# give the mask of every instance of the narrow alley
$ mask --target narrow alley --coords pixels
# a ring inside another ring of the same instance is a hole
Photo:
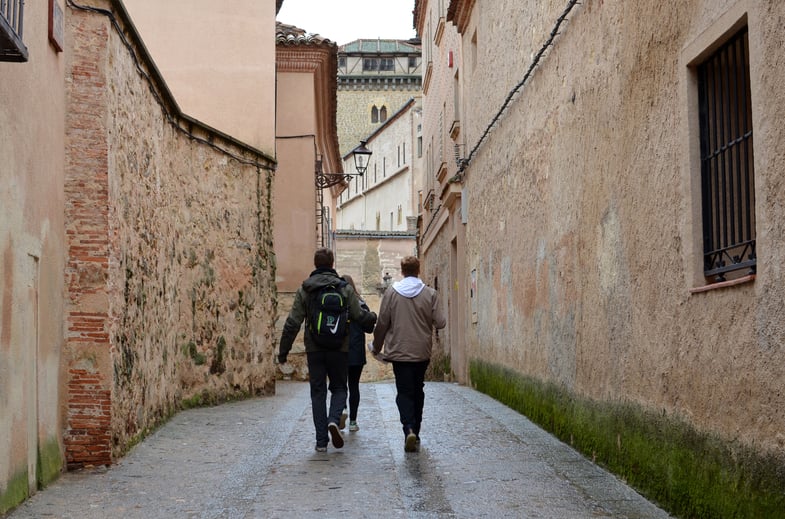
[[[325,518],[484,518],[668,518],[667,514],[609,474],[514,411],[471,388],[449,383],[427,383],[421,451],[405,454],[395,401],[395,385],[389,381],[362,384],[358,432],[343,431],[346,444],[340,451],[329,445],[327,453],[315,453],[308,384],[303,382],[278,382],[277,395],[180,412],[111,468],[68,473],[11,512],[7,519],[48,518]]]

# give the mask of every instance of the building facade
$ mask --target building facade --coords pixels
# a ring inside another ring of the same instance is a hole
[[[345,172],[355,172],[354,155],[350,152],[361,140],[372,153],[364,176],[352,176],[336,200],[335,233],[337,260],[342,268],[352,271],[356,280],[362,280],[361,291],[368,295],[377,293],[386,278],[388,284],[400,277],[399,264],[401,257],[416,253],[416,222],[422,195],[422,108],[420,100],[420,54],[419,41],[377,40],[359,40],[340,47],[338,81],[339,89],[338,122],[342,149],[346,149],[343,159]]]
[[[460,193],[460,218],[448,218],[432,239],[427,224],[423,237],[427,271],[457,265],[447,295],[465,339],[466,373],[473,383],[488,365],[502,378],[511,372],[543,390],[564,392],[572,402],[591,402],[581,412],[600,406],[621,413],[632,408],[655,421],[670,420],[712,438],[720,438],[728,452],[756,451],[774,472],[783,462],[785,411],[783,311],[783,186],[778,166],[783,160],[785,100],[780,88],[783,3],[777,2],[687,0],[662,9],[660,2],[523,2],[512,9],[506,1],[450,0],[446,11],[445,30],[451,23],[460,35],[460,74],[457,80],[459,133],[456,171],[448,165],[441,213],[451,192]],[[424,135],[434,133],[430,96],[438,82],[424,60]],[[430,1],[418,1],[415,11],[425,47]],[[625,449],[623,431],[613,432],[620,451]],[[455,71],[449,70],[443,83],[455,81]],[[656,462],[640,468],[656,470]]]
[[[109,464],[180,408],[239,396],[274,393],[275,369],[272,361],[275,306],[274,255],[272,248],[271,190],[275,161],[271,156],[182,112],[152,60],[122,1],[93,0],[81,2],[14,2],[11,11],[25,21],[24,35],[19,25],[13,63],[1,62],[0,111],[4,164],[0,236],[5,260],[0,264],[4,295],[0,302],[0,393],[11,397],[0,399],[0,513],[8,511],[65,469]],[[273,4],[266,13],[269,30],[254,41],[274,53]],[[273,79],[255,92],[262,103],[274,104]]]
[[[0,515],[58,475],[63,463],[62,421],[59,404],[64,387],[60,383],[61,356],[64,345],[64,253],[66,246],[63,185],[64,181],[66,97],[63,11],[65,2],[21,2],[17,0],[0,10],[0,194],[0,294],[0,462]],[[10,17],[9,13],[23,13],[21,18]],[[54,32],[50,34],[49,23],[54,22]]]
[[[387,120],[380,128],[365,138],[366,147],[373,152],[364,175],[352,177],[337,199],[335,225],[338,230],[397,231],[412,231],[416,222],[418,201],[422,190],[418,188],[421,159],[416,149],[420,133],[422,111],[418,97],[411,99]],[[344,172],[353,172],[355,167],[352,153],[343,157]]]
[[[122,0],[144,39],[144,43],[182,111],[256,148],[270,156],[275,155],[275,104],[260,101],[259,92],[270,92],[275,90],[275,47],[258,42],[269,40],[270,35],[275,33],[276,3],[250,0],[234,0],[230,3],[205,0]],[[198,43],[199,52],[193,51]]]
[[[338,118],[337,123],[341,154],[346,155],[358,145],[359,141],[371,134],[402,108],[411,98],[419,95],[421,87],[421,62],[419,40],[403,40],[361,39],[338,47]]]
[[[448,0],[423,0],[415,3],[415,24],[422,37],[423,65],[423,123],[420,148],[423,155],[420,224],[420,251],[426,280],[438,288],[448,319],[448,325],[441,335],[441,352],[450,364],[452,374],[462,383],[468,383],[468,365],[466,361],[463,319],[468,289],[465,283],[465,240],[462,207],[462,185],[454,181],[458,170],[458,160],[465,152],[465,141],[461,129],[461,41],[457,29],[447,19]]]

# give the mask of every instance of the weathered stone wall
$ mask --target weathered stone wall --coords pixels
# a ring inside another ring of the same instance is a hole
[[[337,95],[338,103],[336,124],[337,128],[341,155],[347,154],[359,144],[360,140],[365,138],[380,127],[382,123],[371,123],[371,109],[375,105],[379,108],[386,105],[388,118],[402,108],[408,100],[420,93],[415,90],[374,90],[359,89],[355,90],[339,90]]]
[[[645,0],[634,2],[591,2],[579,4],[539,67],[472,160],[464,183],[468,200],[467,273],[477,268],[478,322],[466,328],[472,357],[503,365],[599,400],[630,401],[685,418],[701,429],[766,449],[785,449],[785,328],[783,219],[781,168],[785,154],[785,126],[781,125],[785,97],[778,86],[785,70],[781,54],[781,24],[785,8],[780,2],[712,1],[695,0],[662,7],[661,1]],[[752,283],[700,293],[689,291],[704,282],[692,273],[700,270],[700,225],[691,156],[691,72],[682,51],[702,35],[730,29],[726,19],[742,20],[745,15],[749,28],[755,157],[758,275]],[[465,50],[477,30],[477,69],[466,70],[468,142],[472,146],[547,37],[565,2],[529,3],[513,16],[503,0],[482,3],[482,16],[475,14],[463,40]],[[516,43],[516,52],[496,43],[500,33]]]
[[[123,17],[115,10],[114,19],[126,32],[121,37],[105,14],[73,10],[70,19],[74,46],[70,69],[68,136],[70,145],[66,181],[69,196],[67,218],[70,252],[67,270],[69,331],[65,364],[69,375],[66,442],[69,466],[109,462],[183,404],[274,392],[273,329],[276,309],[270,214],[271,161],[253,150],[177,114]],[[102,7],[110,9],[112,2],[95,2]]]

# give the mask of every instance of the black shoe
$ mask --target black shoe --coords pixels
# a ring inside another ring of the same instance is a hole
[[[335,448],[339,449],[343,447],[344,441],[338,425],[334,423],[330,423],[328,426],[328,431],[330,434],[332,442]]]

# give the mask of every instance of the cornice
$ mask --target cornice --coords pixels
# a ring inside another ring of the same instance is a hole
[[[324,48],[289,46],[283,47],[277,45],[276,52],[276,67],[278,71],[291,72],[316,71],[328,59],[331,53],[331,48]]]
[[[447,17],[447,21],[450,21],[454,23],[459,33],[463,34],[468,25],[469,19],[476,0],[451,0],[448,8]]]

